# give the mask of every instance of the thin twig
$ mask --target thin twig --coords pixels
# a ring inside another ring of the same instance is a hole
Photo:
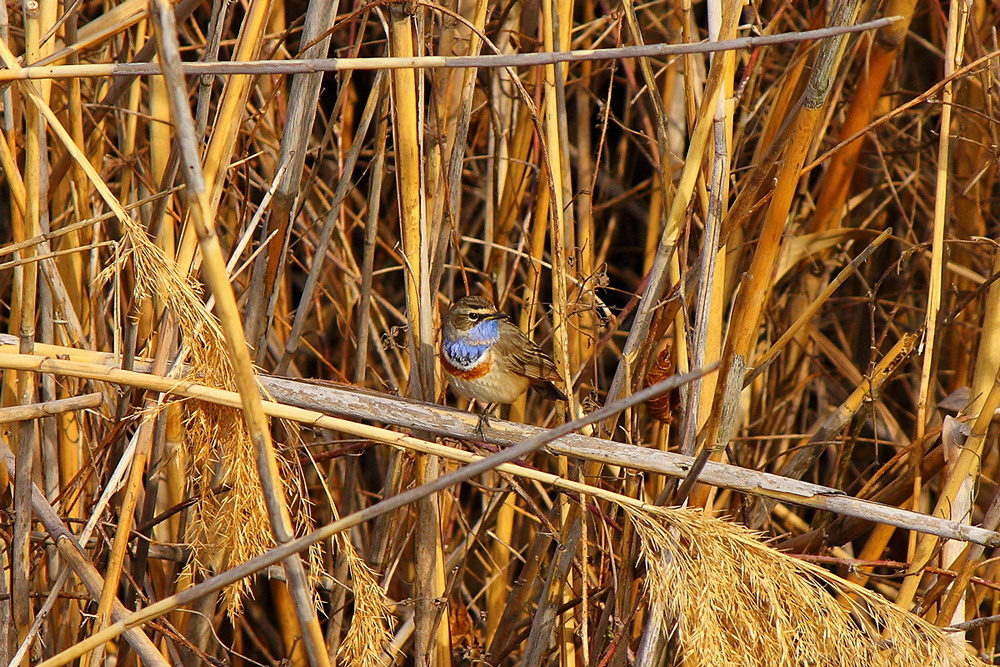
[[[353,70],[384,70],[405,69],[528,67],[551,64],[628,58],[659,57],[749,49],[814,40],[879,29],[902,19],[892,16],[850,26],[837,26],[816,30],[747,37],[708,43],[682,44],[659,44],[602,49],[559,52],[477,56],[438,56],[264,60],[221,63],[185,63],[180,70],[185,75],[245,75],[276,74],[285,75]],[[149,63],[121,63],[117,64],[42,66],[0,71],[0,81],[31,79],[78,78],[162,75],[162,67]]]

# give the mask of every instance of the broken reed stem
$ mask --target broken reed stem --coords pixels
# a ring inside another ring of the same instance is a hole
[[[102,404],[103,395],[98,392],[27,405],[22,405],[0,408],[0,424],[37,419],[54,416],[62,413],[94,408]]]

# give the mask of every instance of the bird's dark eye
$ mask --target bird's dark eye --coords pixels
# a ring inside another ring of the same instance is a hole
[[[472,321],[478,321],[480,318],[480,313],[475,312],[471,312],[468,314],[468,318]]]

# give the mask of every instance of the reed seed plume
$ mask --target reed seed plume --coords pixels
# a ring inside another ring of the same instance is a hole
[[[835,576],[824,569],[765,546],[758,535],[733,522],[705,516],[700,510],[670,508],[645,511],[630,509],[628,513],[641,539],[641,559],[646,571],[645,586],[652,612],[650,619],[679,645],[682,664],[697,667],[737,664],[755,667],[792,667],[800,665],[823,665],[831,667],[856,667],[920,665],[944,667],[981,666],[982,662],[936,627],[902,609],[877,594]]]
[[[354,600],[350,626],[338,651],[338,659],[342,664],[360,667],[374,667],[385,664],[387,658],[395,658],[392,647],[394,620],[387,604],[385,593],[378,583],[377,575],[359,555],[348,538],[342,536],[335,542],[347,559],[351,575]]]
[[[199,401],[186,401],[182,403],[185,447],[192,496],[198,501],[193,507],[186,538],[192,548],[188,574],[226,570],[264,552],[275,545],[252,446],[242,411]],[[233,389],[235,385],[222,331],[217,320],[205,307],[199,285],[181,274],[180,270],[131,218],[122,224],[128,250],[121,261],[131,261],[136,284],[136,298],[163,305],[176,320],[188,364],[185,376],[221,389]],[[304,478],[296,459],[281,457],[279,463],[286,495],[297,507],[294,517],[299,533],[308,532],[313,526],[306,494],[302,486]],[[250,590],[251,580],[245,579],[228,588],[224,594],[226,607],[231,615],[241,614],[243,600]],[[318,549],[310,551],[311,572],[314,580],[322,569]],[[101,280],[109,280],[116,267],[109,266],[101,274]]]

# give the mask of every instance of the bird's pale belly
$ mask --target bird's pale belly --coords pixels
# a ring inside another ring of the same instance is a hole
[[[487,373],[475,379],[465,379],[448,373],[448,380],[455,391],[464,397],[474,399],[483,403],[498,403],[507,404],[512,403],[529,388],[530,381],[521,375],[501,370],[495,362]]]

